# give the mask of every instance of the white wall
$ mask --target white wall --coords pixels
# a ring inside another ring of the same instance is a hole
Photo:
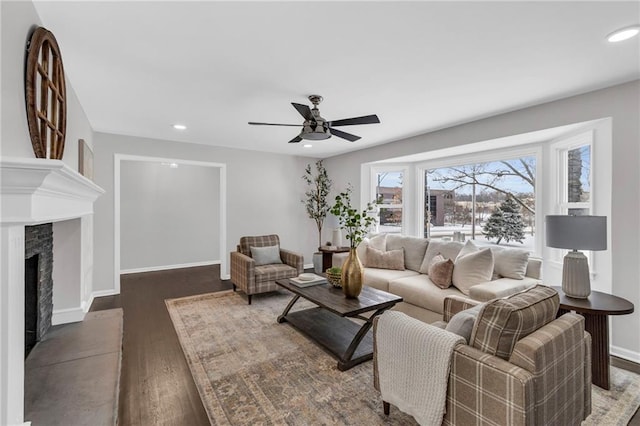
[[[178,164],[174,167],[157,162],[147,161],[122,161],[120,166],[121,178],[120,202],[121,210],[121,270],[131,270],[220,261],[220,216],[220,172],[219,168]]]
[[[114,261],[114,154],[169,158],[181,160],[221,163],[226,165],[227,180],[227,251],[221,254],[229,263],[229,253],[235,250],[241,236],[275,233],[280,236],[281,246],[304,254],[306,263],[310,263],[317,239],[314,222],[307,218],[303,205],[300,201],[304,195],[305,187],[302,177],[306,165],[314,159],[193,144],[101,133],[96,133],[94,137],[95,171],[95,182],[106,190],[106,194],[99,198],[95,205],[95,275],[94,288],[106,292],[115,290]]]
[[[1,41],[1,52],[2,118],[0,156],[34,158],[26,116],[25,89],[24,84],[25,70],[26,46],[32,31],[41,24],[32,2],[3,1],[0,6],[2,10]],[[70,83],[66,78],[67,114],[67,127],[64,152],[62,160],[72,169],[78,170],[78,139],[84,139],[91,148],[93,144],[93,131]],[[64,63],[64,46],[60,45],[60,49]]]
[[[629,300],[637,307],[633,314],[610,318],[613,325],[612,340],[613,353],[640,362],[640,274],[640,146],[640,80],[500,115],[351,153],[329,158],[325,162],[329,174],[334,180],[334,189],[342,188],[349,182],[353,183],[356,200],[360,200],[361,164],[391,158],[531,132],[565,125],[610,117],[612,125],[612,159],[611,216],[609,220],[611,225],[612,293]]]

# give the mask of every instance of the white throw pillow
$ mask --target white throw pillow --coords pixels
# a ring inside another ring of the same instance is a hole
[[[490,248],[483,249],[460,255],[455,260],[452,278],[453,285],[459,289],[464,295],[469,295],[469,289],[475,285],[491,281],[494,264],[493,254]]]
[[[250,247],[251,255],[255,262],[255,266],[258,266],[270,264],[281,264],[283,263],[280,257],[280,247],[277,245],[273,246],[259,247]]]
[[[446,259],[454,260],[457,256],[463,246],[463,244],[459,242],[435,240],[431,239],[428,244],[424,258],[419,270],[420,273],[429,275],[428,274],[429,267],[434,257],[440,254]]]
[[[366,256],[367,246],[381,251],[386,251],[386,234],[379,234],[369,237],[365,237],[356,249],[358,257],[364,266],[366,263]]]
[[[503,277],[521,280],[525,278],[529,259],[529,252],[524,250],[503,248],[493,248],[494,254],[494,271],[499,277]]]

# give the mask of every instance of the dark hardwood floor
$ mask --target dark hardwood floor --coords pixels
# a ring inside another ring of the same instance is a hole
[[[231,282],[219,280],[219,266],[211,266],[124,275],[121,279],[121,295],[98,298],[94,302],[90,310],[99,310],[122,307],[124,316],[123,354],[120,387],[118,424],[123,426],[136,425],[210,425],[164,302],[167,299],[231,289]]]
[[[119,426],[140,425],[210,425],[193,380],[164,302],[167,299],[232,289],[230,281],[221,281],[219,277],[219,266],[201,267],[125,275],[121,276],[121,295],[96,298],[91,307],[92,311],[122,307],[124,314],[123,354],[120,387],[118,422]],[[640,409],[628,425],[640,426]],[[612,365],[635,370],[617,360],[613,360]]]

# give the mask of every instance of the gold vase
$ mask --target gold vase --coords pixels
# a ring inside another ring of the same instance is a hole
[[[355,248],[350,248],[349,255],[342,268],[342,272],[341,279],[343,292],[347,298],[356,298],[360,294],[363,285],[364,269],[358,256]]]

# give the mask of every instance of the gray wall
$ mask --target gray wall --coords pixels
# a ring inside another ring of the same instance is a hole
[[[121,251],[121,269],[126,270],[153,267],[220,261],[219,243],[220,239],[220,190],[220,168],[181,164],[175,169],[157,162],[143,161],[121,161],[120,197]]]
[[[114,290],[114,190],[114,153],[226,164],[227,172],[227,251],[221,254],[229,263],[229,253],[234,250],[241,236],[275,233],[280,235],[282,246],[304,254],[306,263],[311,263],[316,238],[314,222],[307,218],[304,207],[300,201],[304,195],[305,185],[301,178],[306,164],[315,160],[307,158],[168,141],[101,133],[94,134],[95,180],[107,192],[95,203],[95,277],[94,286],[96,290],[110,291]]]
[[[354,186],[355,199],[360,200],[360,164],[503,137],[592,120],[612,117],[613,155],[611,238],[612,244],[610,248],[613,260],[612,288],[615,295],[626,298],[635,304],[636,310],[630,315],[612,317],[613,330],[612,345],[624,349],[619,354],[640,361],[640,287],[640,175],[640,79],[631,82],[592,92],[500,115],[367,149],[330,158],[325,161],[329,174],[334,180],[334,188],[342,188],[350,181]]]
[[[2,117],[0,155],[10,157],[35,158],[30,139],[26,115],[24,78],[25,74],[25,49],[32,30],[41,25],[39,18],[31,2],[12,2],[2,1],[0,5],[2,14],[1,31],[1,67]],[[67,112],[67,127],[63,160],[73,170],[78,170],[78,139],[82,138],[92,147],[93,133],[91,127],[68,78],[66,78]],[[64,62],[64,46],[60,45],[60,50]]]

